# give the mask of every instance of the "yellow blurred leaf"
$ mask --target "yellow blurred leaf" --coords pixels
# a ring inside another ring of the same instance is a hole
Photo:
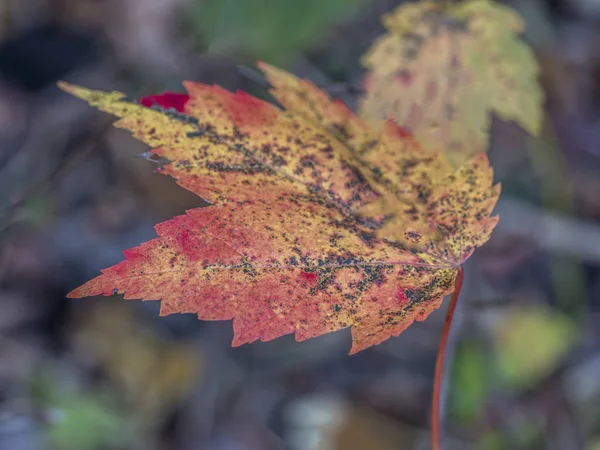
[[[533,135],[538,135],[541,127],[543,94],[537,82],[538,67],[532,50],[518,38],[524,27],[524,21],[510,8],[485,0],[473,0],[444,8],[440,2],[424,1],[402,5],[391,14],[384,15],[383,22],[389,32],[377,40],[362,60],[368,71],[365,81],[365,94],[360,105],[360,114],[368,121],[378,124],[390,117],[412,132],[426,147],[446,150],[454,163],[458,163],[486,148],[492,111],[504,120],[513,120]]]
[[[372,450],[390,450],[410,448],[414,430],[406,426],[401,426],[382,415],[368,409],[355,407],[349,410],[343,422],[334,433],[332,445],[325,447],[320,447],[324,450],[328,449],[337,450],[360,450],[368,448]]]
[[[136,319],[135,312],[129,304],[108,302],[95,305],[76,325],[75,347],[102,368],[111,380],[125,392],[128,400],[136,410],[142,411],[150,417],[162,414],[188,394],[200,371],[202,362],[199,353],[193,349],[191,344],[163,337],[149,326]]]

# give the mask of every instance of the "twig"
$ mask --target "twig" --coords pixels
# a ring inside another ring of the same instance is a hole
[[[82,151],[74,153],[65,163],[55,168],[48,176],[36,183],[25,192],[20,198],[10,205],[8,211],[4,217],[0,218],[0,235],[4,234],[15,222],[14,217],[18,212],[27,202],[30,198],[50,184],[58,177],[67,173],[75,167],[94,149],[101,138],[112,125],[112,121],[99,130],[98,132],[89,137],[85,143]]]

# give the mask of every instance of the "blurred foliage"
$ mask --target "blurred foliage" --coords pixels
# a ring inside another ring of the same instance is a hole
[[[352,16],[357,12],[363,0],[195,0],[191,2],[189,18],[192,27],[210,53],[223,53],[252,61],[256,59],[263,59],[272,63],[283,64],[296,57],[297,53],[324,38],[330,26]]]
[[[538,381],[556,367],[560,360],[568,351],[577,340],[577,330],[574,323],[565,316],[540,305],[535,307],[526,307],[512,308],[507,311],[494,331],[494,335],[498,372],[502,379],[513,386],[519,388],[525,388]]]
[[[100,392],[83,392],[62,386],[58,376],[47,369],[42,369],[40,373],[31,380],[30,389],[36,404],[44,410],[47,417],[47,427],[46,432],[50,448],[58,450],[83,450],[129,448],[133,437],[132,428],[123,411],[119,407],[113,396]]]
[[[450,381],[449,414],[464,426],[468,426],[484,416],[495,391],[500,392],[507,387],[516,390],[531,388],[556,369],[578,338],[577,326],[569,317],[543,305],[530,305],[509,308],[501,313],[494,325],[490,327],[493,351],[490,353],[490,343],[481,335],[466,337],[458,344]],[[526,448],[544,448],[543,439],[545,432],[534,419],[516,422],[516,428],[509,433],[486,433],[478,440],[478,448],[489,450],[519,447]]]
[[[457,348],[456,360],[452,368],[452,387],[450,401],[452,412],[459,420],[464,421],[472,420],[482,409],[486,400],[490,382],[488,370],[489,364],[484,347],[475,340],[464,340]]]
[[[488,433],[481,439],[480,444],[480,448],[483,450],[500,450],[503,448],[502,437],[499,433]]]
[[[58,450],[83,450],[103,448],[125,448],[127,424],[116,410],[100,398],[90,395],[65,395],[57,397],[57,402],[53,405],[57,416],[55,422],[48,430],[48,436],[51,447]]]
[[[107,301],[87,310],[85,317],[79,317],[74,321],[77,328],[74,334],[75,348],[82,354],[92,359],[101,366],[109,378],[126,393],[126,399],[133,405],[139,415],[144,415],[151,422],[161,415],[168,411],[185,397],[199,373],[201,362],[198,354],[187,343],[164,337],[148,324],[136,319],[135,312],[129,303]]]
[[[589,450],[600,450],[600,437],[598,437],[593,440],[589,447]]]
[[[54,199],[43,193],[32,196],[26,200],[21,213],[22,215],[21,220],[28,222],[34,225],[41,225],[52,217],[52,211],[55,206],[54,203]]]

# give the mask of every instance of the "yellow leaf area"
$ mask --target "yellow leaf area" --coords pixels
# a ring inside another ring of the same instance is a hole
[[[485,0],[472,0],[445,7],[437,1],[423,1],[402,5],[392,13],[384,16],[382,20],[389,33],[379,38],[363,58],[363,64],[368,70],[364,83],[365,93],[360,105],[360,116],[376,126],[391,117],[412,132],[424,147],[443,149],[455,165],[486,149],[492,113],[496,113],[503,120],[513,120],[532,135],[538,135],[541,127],[543,94],[537,82],[538,67],[533,52],[517,35],[525,29],[522,19],[508,7]]]
[[[190,97],[183,112],[144,107],[117,92],[105,93],[62,83],[60,88],[119,118],[115,126],[130,130],[134,136],[154,148],[153,152],[167,162],[158,170],[175,178],[178,184],[208,201],[211,206],[195,209],[156,226],[158,237],[124,253],[126,259],[69,294],[73,297],[120,293],[127,299],[161,299],[161,314],[193,313],[203,320],[233,320],[234,345],[274,338],[294,332],[298,341],[351,327],[352,354],[399,334],[416,320],[424,320],[453,288],[459,266],[488,238],[498,218],[490,216],[500,191],[484,154],[478,155],[454,173],[441,153],[423,149],[391,122],[380,131],[373,131],[340,102],[332,100],[311,83],[262,63],[261,67],[274,88],[270,91],[285,110],[241,92],[231,93],[217,86],[184,82]]]

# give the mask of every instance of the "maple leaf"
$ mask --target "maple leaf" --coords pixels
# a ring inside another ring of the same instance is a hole
[[[489,217],[500,193],[500,185],[491,186],[493,175],[484,153],[473,158],[454,174],[446,153],[424,148],[411,134],[391,120],[386,121],[381,131],[377,131],[365,123],[353,113],[339,100],[333,101],[312,83],[263,63],[258,63],[273,86],[271,93],[287,110],[319,125],[324,127],[345,145],[344,152],[357,159],[362,174],[378,193],[378,197],[356,207],[355,211],[366,217],[386,217],[379,223],[377,234],[397,240],[408,240],[433,248],[437,242],[426,243],[420,238],[423,231],[433,241],[446,240],[444,252],[456,244],[449,241],[449,234],[465,233],[465,242],[472,241],[474,245],[464,247],[470,251],[488,240],[498,218]],[[450,230],[449,218],[460,215],[463,220],[454,222],[455,231]],[[463,201],[450,205],[447,199],[455,199],[460,197]],[[446,228],[444,233],[438,232],[444,221]],[[444,203],[444,212],[439,209],[440,203]],[[434,223],[431,217],[438,217]],[[468,179],[469,184],[462,183]]]
[[[234,345],[275,338],[293,332],[299,341],[351,326],[354,353],[396,335],[440,306],[444,296],[452,291],[460,266],[488,237],[498,218],[490,216],[499,193],[499,186],[492,188],[492,171],[483,152],[454,173],[440,152],[425,150],[391,121],[380,132],[372,130],[339,101],[334,101],[309,82],[264,64],[260,65],[273,86],[272,93],[285,110],[241,92],[231,93],[219,87],[184,81],[189,97],[182,112],[145,107],[117,92],[104,93],[62,83],[60,88],[119,118],[115,125],[129,130],[168,163],[158,170],[177,179],[177,183],[211,203],[156,226],[157,238],[124,252],[125,260],[68,294],[72,297],[120,293],[127,299],[161,299],[161,314],[193,313],[203,320],[233,320]]]
[[[361,61],[368,70],[364,83],[365,94],[360,103],[360,115],[375,125],[391,117],[413,132],[421,144],[427,147],[444,149],[453,163],[462,163],[467,158],[486,148],[492,111],[504,120],[514,120],[532,135],[538,135],[541,127],[543,94],[537,82],[538,67],[533,52],[517,37],[524,29],[523,20],[510,8],[485,0],[472,0],[448,6],[432,1],[405,4],[382,18],[388,33],[377,40]]]

